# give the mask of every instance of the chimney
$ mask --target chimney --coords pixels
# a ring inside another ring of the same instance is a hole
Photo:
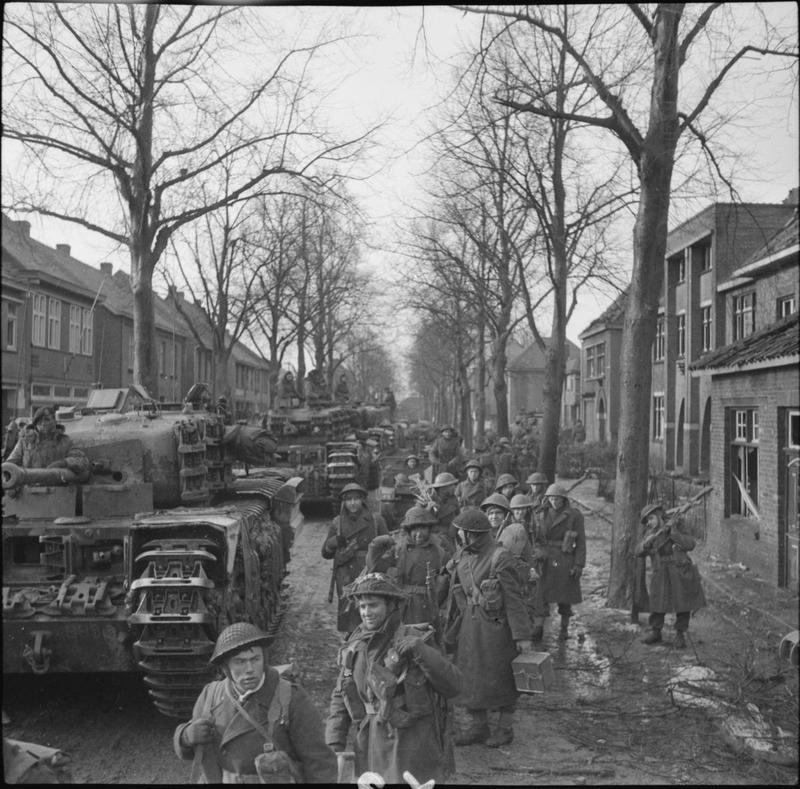
[[[796,187],[789,190],[787,197],[783,200],[783,204],[790,205],[798,205],[798,198],[800,194],[800,188]]]
[[[113,267],[112,263],[108,262],[100,262],[100,271],[105,275],[111,276],[112,274]]]
[[[184,295],[182,291],[178,291],[176,286],[171,283],[168,287],[168,293],[175,301],[182,302],[184,298]]]
[[[70,254],[70,245],[66,244],[56,244],[56,250],[64,256],[69,258]]]
[[[15,223],[17,227],[25,238],[29,238],[30,236],[31,223],[26,220],[20,220]]]

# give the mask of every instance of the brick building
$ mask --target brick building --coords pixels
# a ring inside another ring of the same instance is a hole
[[[705,457],[713,491],[710,498],[708,544],[715,553],[731,561],[742,562],[778,585],[798,588],[798,467],[800,463],[800,387],[798,378],[800,282],[797,205],[788,223],[717,282],[714,295],[722,342],[690,364],[690,381],[707,395],[708,425],[704,422],[701,455]]]
[[[580,382],[582,386],[581,397],[581,410],[587,441],[609,442],[615,444],[617,440],[620,408],[620,389],[621,383],[620,366],[623,320],[628,294],[626,288],[600,316],[589,324],[579,335],[582,343]]]

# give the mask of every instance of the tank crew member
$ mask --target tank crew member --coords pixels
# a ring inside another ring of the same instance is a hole
[[[513,557],[508,550],[494,542],[488,519],[481,510],[469,508],[460,513],[455,521],[464,547],[448,563],[450,582],[450,596],[448,600],[445,643],[455,645],[455,662],[463,676],[463,692],[454,702],[465,708],[469,723],[468,727],[457,735],[454,742],[461,746],[483,743],[490,747],[499,747],[513,741],[513,717],[518,696],[511,663],[518,653],[530,649],[530,621],[521,593]],[[498,709],[499,716],[495,731],[490,733],[488,711]]]
[[[459,482],[455,490],[455,495],[459,503],[460,507],[471,506],[479,506],[488,493],[485,482],[482,478],[483,468],[479,460],[475,459],[471,459],[466,463],[465,468],[467,479]]]
[[[460,508],[454,493],[459,480],[450,472],[443,472],[437,475],[431,486],[434,502],[429,505],[437,520],[434,532],[450,557],[456,548],[456,533],[452,523]]]
[[[565,490],[559,484],[551,484],[545,494],[550,506],[543,516],[540,531],[536,536],[534,557],[541,577],[537,587],[536,615],[534,619],[534,640],[542,637],[545,617],[549,616],[550,603],[556,602],[561,619],[559,639],[566,640],[569,620],[573,613],[571,605],[582,601],[580,579],[586,560],[586,541],[583,516],[578,510],[571,507]]]
[[[210,662],[220,667],[226,678],[206,684],[195,703],[191,720],[178,726],[174,734],[174,750],[180,759],[193,760],[192,783],[260,783],[259,777],[256,762],[267,757],[265,745],[274,747],[268,767],[279,768],[282,782],[335,783],[337,778],[337,761],[334,752],[325,744],[323,721],[310,698],[297,682],[280,676],[278,671],[267,663],[266,647],[269,637],[252,624],[234,623],[223,630],[218,637]]]
[[[334,583],[338,597],[337,629],[348,634],[358,626],[360,619],[358,612],[344,592],[344,588],[354,580],[364,568],[369,544],[376,536],[388,534],[385,522],[381,515],[373,513],[367,508],[367,490],[355,483],[349,483],[342,488],[341,495],[342,503],[339,515],[334,518],[322,548],[322,558],[333,560],[331,587],[331,593]]]
[[[495,483],[495,492],[502,494],[508,501],[517,491],[517,486],[518,484],[516,479],[511,473],[501,473],[498,477]]]
[[[641,641],[647,645],[661,642],[666,613],[675,613],[675,634],[674,644],[675,648],[686,648],[685,634],[688,630],[691,612],[705,606],[706,601],[698,569],[687,554],[696,547],[694,538],[682,532],[680,518],[665,519],[662,504],[654,503],[642,509],[641,520],[646,527],[645,537],[636,548],[636,556],[651,556],[652,572],[649,593],[650,604],[649,631]]]
[[[406,474],[410,476],[412,474],[419,474],[421,471],[419,455],[412,454],[407,456],[405,461],[404,468]]]
[[[366,561],[366,572],[382,572],[390,576],[407,596],[403,619],[407,624],[428,622],[438,628],[438,613],[446,594],[446,582],[441,573],[447,561],[448,556],[436,537],[432,535],[432,530],[437,521],[429,510],[420,506],[413,506],[405,515],[401,524],[401,532],[395,536],[389,535],[376,537],[370,544]]]
[[[347,376],[345,373],[341,373],[335,391],[335,398],[338,403],[343,404],[348,403],[350,399],[349,385],[347,380]]]
[[[296,387],[293,372],[287,371],[284,375],[282,381],[282,394],[280,406],[284,408],[292,408],[299,407],[302,399]]]
[[[86,481],[90,474],[90,462],[83,450],[73,447],[70,437],[58,429],[53,408],[43,405],[35,413],[30,423],[22,433],[7,461],[23,468],[65,468],[75,473],[80,481]]]
[[[462,467],[464,461],[463,450],[461,446],[461,439],[452,425],[445,425],[440,431],[439,435],[432,444],[429,453],[429,458],[432,465],[432,474],[436,475],[445,471],[457,476],[461,473]]]
[[[404,784],[403,773],[407,771],[420,781],[443,782],[453,768],[446,699],[457,695],[461,688],[460,671],[435,647],[434,632],[430,626],[401,624],[400,604],[404,598],[403,592],[384,574],[370,573],[358,579],[349,591],[357,602],[362,622],[339,651],[338,664],[340,671],[331,699],[325,734],[326,741],[336,752],[344,750],[351,725],[355,727],[355,769],[357,776],[368,770],[378,773],[387,784]]]

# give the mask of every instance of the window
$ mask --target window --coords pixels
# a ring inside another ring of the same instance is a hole
[[[132,371],[134,366],[135,346],[133,328],[131,327],[130,331],[128,347],[128,370]]]
[[[53,386],[53,393],[55,398],[65,398],[69,399],[71,395],[71,388],[68,386],[58,385]]]
[[[166,375],[166,344],[165,340],[160,342],[158,357],[158,367],[159,375],[163,377]]]
[[[730,497],[728,510],[730,515],[754,516],[753,508],[758,506],[758,454],[759,432],[759,413],[757,408],[730,408],[729,412],[730,448]]]
[[[732,304],[733,328],[733,340],[735,341],[749,335],[755,331],[755,292],[733,297]]]
[[[653,416],[652,420],[653,428],[653,439],[658,440],[663,440],[664,434],[664,395],[653,395]]]
[[[792,314],[796,311],[796,300],[794,295],[780,297],[777,302],[777,318],[780,319],[788,316]]]
[[[83,309],[82,314],[81,345],[81,353],[85,355],[91,356],[93,352],[93,311],[90,309]]]
[[[13,303],[7,303],[6,326],[6,348],[9,350],[16,350],[17,346],[18,320],[18,305]]]
[[[61,301],[55,298],[49,298],[48,303],[47,336],[47,348],[60,349],[61,306]]]
[[[702,339],[702,351],[709,351],[712,347],[712,329],[711,306],[709,305],[700,308]]]
[[[33,397],[45,397],[50,398],[52,395],[52,389],[50,385],[36,384],[32,384],[31,392]]]
[[[41,294],[33,294],[32,327],[32,344],[41,347],[45,347],[46,325],[46,297]]]
[[[685,312],[681,314],[677,315],[677,333],[678,357],[684,357],[686,353],[686,317]]]
[[[74,387],[73,394],[74,398],[79,399],[84,399],[88,398],[89,391],[88,387]]]
[[[599,343],[586,349],[586,361],[587,379],[603,377],[605,370],[605,343]]]
[[[197,381],[209,381],[212,379],[211,366],[211,352],[199,346],[195,346],[195,373]]]
[[[796,449],[800,449],[800,411],[790,411],[788,415],[788,420],[789,424],[788,431],[788,443],[791,448]]]
[[[678,272],[677,279],[678,282],[684,282],[686,278],[686,263],[685,256],[680,256],[682,257],[678,260],[677,271]]]
[[[696,248],[696,255],[700,262],[700,268],[701,272],[705,272],[710,271],[712,267],[711,260],[711,246],[701,246]]]
[[[659,315],[657,319],[656,332],[653,348],[653,357],[656,362],[664,359],[665,341],[665,320],[664,315]]]
[[[82,311],[80,307],[76,305],[69,305],[69,351],[74,354],[80,353],[81,348],[81,323]]]

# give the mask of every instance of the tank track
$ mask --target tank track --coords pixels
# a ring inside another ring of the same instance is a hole
[[[134,560],[134,568],[143,567],[142,573],[131,583],[131,591],[138,599],[138,606],[129,618],[129,625],[139,636],[133,647],[138,666],[145,671],[144,681],[157,709],[167,716],[185,719],[191,717],[192,708],[202,687],[214,677],[208,661],[214,647],[216,616],[209,606],[215,585],[208,572],[217,559],[214,542],[201,539],[156,539],[146,543]]]

